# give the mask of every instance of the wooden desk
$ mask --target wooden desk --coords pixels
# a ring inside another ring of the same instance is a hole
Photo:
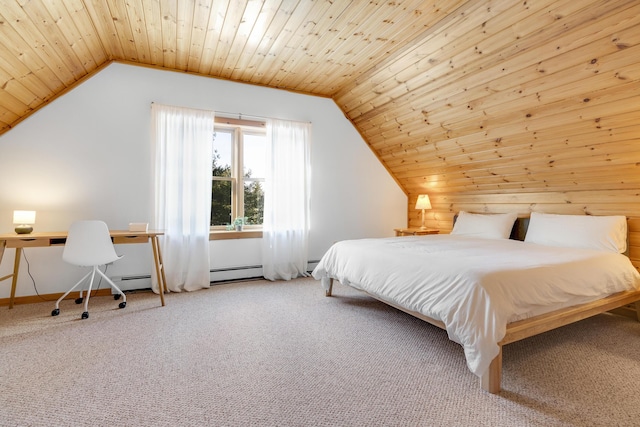
[[[5,248],[15,248],[15,256],[13,273],[0,278],[0,282],[12,277],[12,284],[9,305],[9,309],[13,308],[16,288],[21,256],[23,248],[32,247],[39,247],[62,246],[66,243],[67,232],[37,232],[28,234],[18,234],[14,233],[0,234],[0,262],[2,252]],[[164,232],[151,230],[146,232],[136,232],[117,230],[109,230],[114,244],[125,244],[144,243],[151,242],[156,273],[158,279],[159,291],[162,306],[165,306],[164,293],[166,289],[166,280],[158,238]]]

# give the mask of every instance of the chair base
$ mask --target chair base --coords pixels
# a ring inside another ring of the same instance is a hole
[[[51,313],[52,316],[56,316],[60,314],[60,310],[59,305],[62,300],[81,284],[90,276],[89,286],[86,291],[86,295],[83,299],[82,292],[80,290],[80,297],[75,300],[76,304],[80,304],[84,302],[84,310],[81,316],[82,319],[86,319],[89,317],[88,308],[88,304],[92,287],[96,273],[98,273],[118,294],[114,295],[114,299],[118,300],[121,296],[124,300],[118,305],[121,309],[126,307],[126,295],[114,284],[112,280],[103,273],[97,266],[93,266],[91,271],[89,272],[55,302],[55,308]]]

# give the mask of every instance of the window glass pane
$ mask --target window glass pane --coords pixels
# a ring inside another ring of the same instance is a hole
[[[266,135],[259,129],[249,129],[245,127],[229,124],[215,128],[215,135],[213,143],[214,157],[212,165],[212,200],[211,227],[223,227],[234,222],[231,215],[245,217],[247,225],[262,225],[264,212],[264,184],[266,173]],[[242,153],[242,158],[237,158],[238,153]]]
[[[244,215],[248,225],[263,225],[264,209],[264,190],[263,183],[258,181],[245,181],[244,186]]]
[[[216,130],[213,144],[214,156],[212,168],[213,176],[230,177],[231,173],[233,141],[233,132],[228,130]]]
[[[213,180],[212,185],[211,226],[224,225],[232,223],[231,214],[232,193],[231,191],[232,185],[231,181],[221,180]]]
[[[243,176],[249,178],[264,178],[266,175],[266,136],[261,134],[257,134],[245,132],[243,135]]]

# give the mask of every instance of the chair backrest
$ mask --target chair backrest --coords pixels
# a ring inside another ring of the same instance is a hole
[[[63,253],[63,260],[73,265],[84,266],[105,265],[121,258],[116,253],[106,223],[98,220],[85,220],[75,222],[71,225],[68,234]]]

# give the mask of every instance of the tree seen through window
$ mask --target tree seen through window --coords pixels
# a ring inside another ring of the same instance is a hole
[[[236,217],[242,217],[247,225],[262,225],[264,214],[264,183],[266,148],[266,137],[262,129],[250,130],[240,127],[226,126],[219,129],[217,125],[214,140],[214,154],[212,168],[212,181],[211,227],[217,227],[226,226],[233,223]]]

